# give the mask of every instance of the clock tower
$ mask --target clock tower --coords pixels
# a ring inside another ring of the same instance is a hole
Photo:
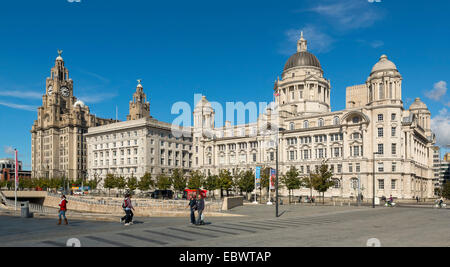
[[[62,56],[62,50],[58,50],[58,56],[55,61],[55,65],[51,68],[50,75],[46,80],[45,87],[45,93],[42,98],[42,106],[38,108],[38,118],[35,120],[31,130],[32,138],[32,176],[36,178],[67,178],[71,179],[84,178],[86,175],[86,141],[84,135],[89,127],[103,125],[115,122],[113,119],[104,119],[98,118],[91,114],[88,106],[87,106],[73,95],[73,81],[69,76],[69,72],[64,63]]]

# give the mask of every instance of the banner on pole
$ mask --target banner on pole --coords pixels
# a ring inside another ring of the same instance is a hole
[[[270,190],[274,190],[275,188],[276,172],[276,170],[275,169],[271,169],[270,182]]]
[[[257,168],[256,166],[255,173],[255,183],[256,187],[254,188],[259,189],[260,187],[261,179],[260,175],[261,169],[262,168],[258,166]]]

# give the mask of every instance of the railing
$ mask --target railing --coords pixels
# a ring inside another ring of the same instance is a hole
[[[29,207],[30,211],[40,213],[57,213],[59,209],[55,208],[47,207],[45,206],[33,203],[29,203]],[[6,202],[6,206],[13,207],[15,207],[15,202],[14,200],[6,199],[5,204]],[[21,208],[21,204],[26,202],[23,202],[17,201],[17,208],[19,209]]]

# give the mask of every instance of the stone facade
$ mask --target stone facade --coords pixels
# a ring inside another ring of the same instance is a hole
[[[59,50],[59,55],[56,59],[50,75],[46,80],[46,86],[45,93],[42,98],[42,106],[38,108],[38,118],[35,120],[31,130],[32,140],[32,177],[38,178],[43,177],[49,178],[56,177],[64,177],[73,179],[86,177],[86,142],[85,135],[89,127],[103,125],[115,122],[111,119],[101,119],[90,113],[89,107],[75,97],[73,92],[74,88],[73,80],[69,76],[69,71],[64,65],[64,61]]]
[[[283,71],[281,80],[277,79],[274,86],[275,105],[259,116],[256,122],[242,125],[233,125],[226,123],[224,127],[214,127],[214,111],[205,96],[194,109],[194,168],[203,171],[207,174],[218,174],[221,169],[227,169],[234,173],[248,169],[254,170],[256,166],[275,167],[275,143],[279,142],[279,158],[280,174],[285,173],[291,166],[295,166],[303,176],[314,171],[325,161],[331,167],[334,173],[335,186],[324,195],[330,197],[356,197],[359,182],[364,198],[372,197],[373,180],[375,180],[376,196],[390,196],[403,199],[418,196],[424,198],[434,196],[433,173],[433,155],[432,148],[436,138],[430,128],[430,112],[419,98],[406,110],[401,99],[402,87],[402,77],[393,62],[383,55],[375,65],[365,83],[347,88],[346,110],[331,111],[330,103],[331,87],[316,57],[307,51],[306,41],[302,36],[298,43],[298,50],[287,62]],[[296,190],[295,195],[309,195],[309,189]],[[278,127],[277,140],[274,136]]]

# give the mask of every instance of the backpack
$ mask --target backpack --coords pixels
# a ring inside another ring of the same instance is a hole
[[[122,204],[122,208],[124,209],[128,206],[127,199],[124,199],[124,200]]]

